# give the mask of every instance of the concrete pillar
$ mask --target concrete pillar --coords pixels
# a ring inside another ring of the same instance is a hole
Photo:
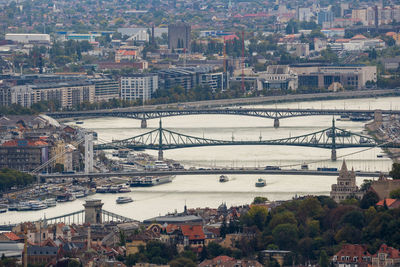
[[[163,160],[163,150],[159,150],[158,153],[158,160]]]
[[[337,160],[337,156],[336,149],[332,149],[331,152],[331,159],[332,161],[336,161]]]
[[[102,209],[103,203],[98,199],[94,199],[90,200],[86,200],[86,203],[82,205],[85,207],[85,223],[94,224],[101,224],[102,222]]]
[[[93,145],[93,134],[91,133],[86,133],[85,136],[85,141],[84,145],[85,149],[84,154],[84,163],[85,173],[89,173],[93,172],[93,167],[94,163],[93,156],[94,158]]]
[[[141,122],[141,128],[147,128],[147,120],[146,119],[142,119]]]
[[[278,118],[274,118],[274,128],[279,128],[280,124],[279,119]]]

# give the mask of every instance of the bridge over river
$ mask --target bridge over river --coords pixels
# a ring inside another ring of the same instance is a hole
[[[47,113],[46,115],[50,116],[56,119],[71,118],[79,118],[88,117],[92,118],[103,117],[114,117],[129,118],[141,120],[141,128],[147,128],[147,120],[175,116],[200,115],[208,114],[209,115],[225,115],[248,116],[272,119],[274,120],[274,127],[279,127],[279,120],[285,118],[305,116],[317,116],[324,115],[353,117],[356,120],[368,120],[374,118],[375,113],[378,112],[381,114],[400,114],[400,110],[366,110],[344,109],[298,109],[276,108],[180,108],[175,109],[154,109],[150,110],[126,109],[97,110],[93,111],[81,111],[65,112]]]

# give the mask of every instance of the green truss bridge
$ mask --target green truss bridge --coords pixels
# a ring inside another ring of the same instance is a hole
[[[165,150],[191,147],[212,146],[256,145],[298,146],[309,147],[314,147],[326,149],[331,149],[331,159],[336,161],[336,149],[356,147],[371,147],[394,148],[400,148],[400,143],[386,142],[382,142],[370,137],[350,132],[336,127],[333,119],[332,126],[326,129],[311,133],[299,136],[270,140],[263,140],[260,136],[260,140],[249,141],[217,140],[199,137],[191,136],[179,133],[163,128],[161,120],[158,128],[143,134],[138,135],[127,139],[115,141],[107,143],[94,145],[94,149],[99,150],[103,150],[119,148],[127,148],[135,150],[149,149],[158,150],[158,156],[159,160],[163,160],[163,151]]]

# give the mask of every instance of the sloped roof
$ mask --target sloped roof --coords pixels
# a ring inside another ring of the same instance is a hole
[[[201,225],[182,225],[181,228],[182,234],[189,237],[189,240],[198,240],[205,239],[203,228]]]

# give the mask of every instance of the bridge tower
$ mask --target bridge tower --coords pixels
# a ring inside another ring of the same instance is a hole
[[[93,148],[93,134],[91,133],[85,133],[85,149],[84,153],[85,161],[84,160],[85,173],[89,173],[93,172],[93,167],[94,163],[93,159],[94,155]]]
[[[93,199],[89,200],[86,200],[86,203],[82,205],[85,207],[85,223],[94,224],[101,224],[102,222],[102,209],[103,203],[98,199]]]
[[[158,160],[163,160],[162,140],[163,134],[162,127],[162,123],[160,118],[159,127],[159,145],[158,156]]]
[[[336,161],[337,160],[336,145],[336,132],[335,121],[333,117],[332,122],[332,129],[331,127],[332,135],[332,140],[331,155],[331,159],[332,161]]]

